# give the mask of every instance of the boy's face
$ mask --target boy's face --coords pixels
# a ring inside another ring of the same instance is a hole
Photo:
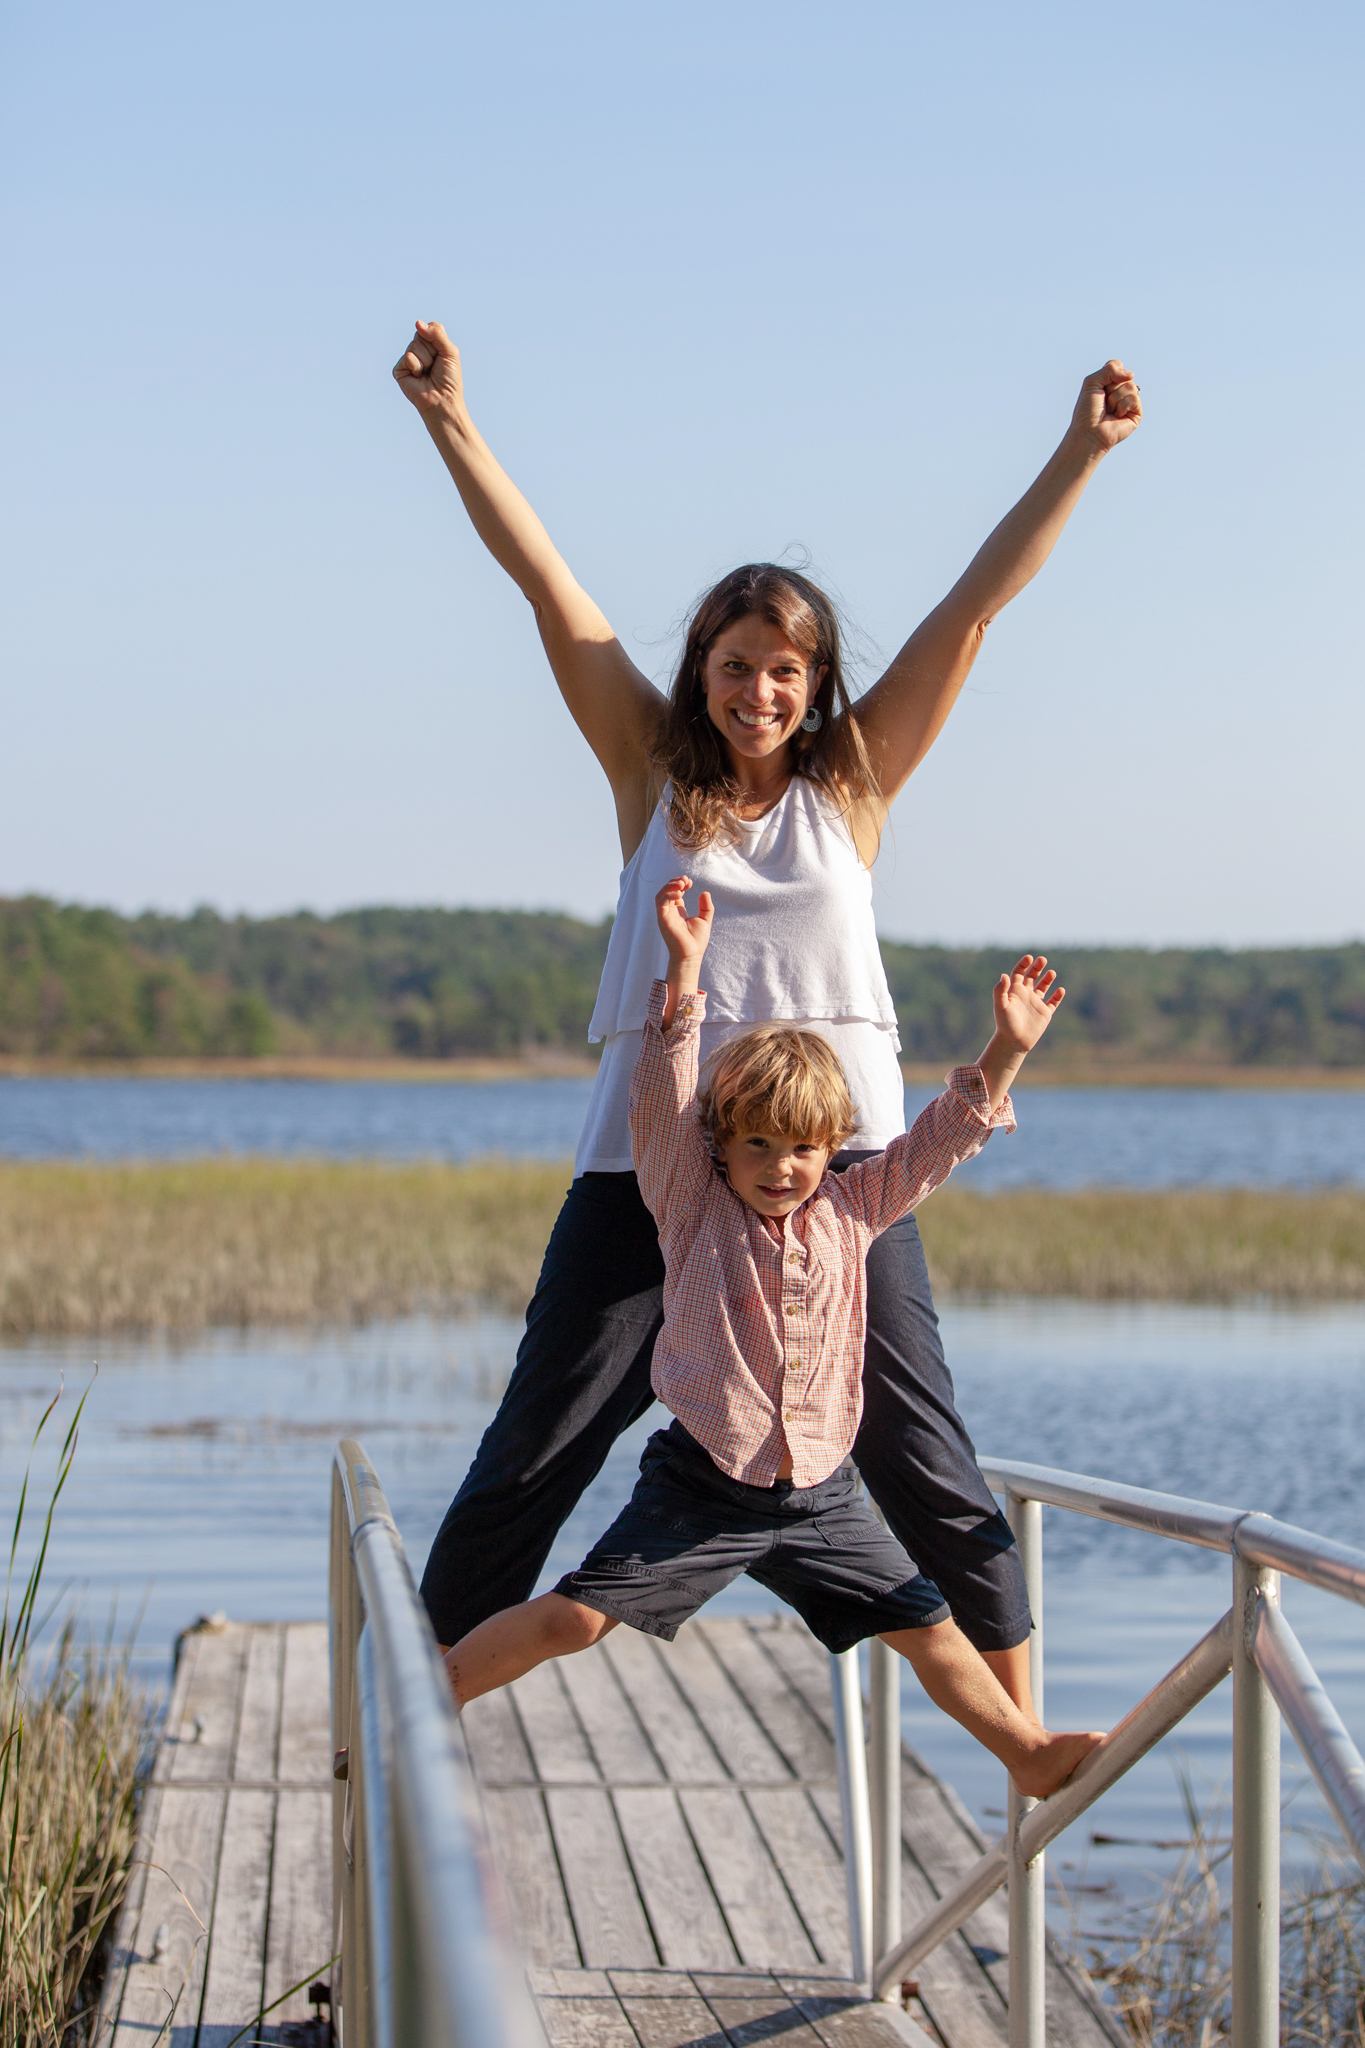
[[[814,1194],[823,1176],[830,1156],[829,1149],[809,1143],[792,1134],[748,1133],[730,1138],[719,1148],[731,1187],[740,1199],[762,1216],[784,1218]]]

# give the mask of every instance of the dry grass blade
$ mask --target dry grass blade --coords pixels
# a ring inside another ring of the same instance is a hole
[[[1085,1964],[1092,1978],[1107,1989],[1132,2039],[1143,2048],[1209,2048],[1228,2037],[1230,2026],[1230,1974],[1226,1954],[1227,1915],[1221,1899],[1218,1873],[1230,1852],[1215,1840],[1221,1831],[1216,1810],[1211,1818],[1200,1812],[1187,1776],[1181,1776],[1181,1792],[1189,1828],[1189,1844],[1151,1909],[1134,1917],[1133,1930],[1117,1936],[1110,1947],[1094,1946]]]
[[[1365,2048],[1365,1880],[1358,1866],[1338,1848],[1324,1846],[1312,1876],[1295,1884],[1286,1899],[1282,1920],[1281,2042],[1284,2048]]]

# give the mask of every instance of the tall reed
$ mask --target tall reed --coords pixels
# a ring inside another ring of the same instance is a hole
[[[35,1453],[60,1395],[46,1409],[35,1434],[15,1513],[0,1633],[0,2048],[79,2048],[90,2038],[107,1940],[127,1882],[136,1833],[139,1772],[151,1731],[151,1709],[130,1678],[129,1649],[117,1653],[108,1639],[102,1646],[79,1646],[76,1617],[70,1614],[49,1649],[34,1649],[45,1620],[38,1608],[54,1513],[74,1461],[84,1395],[63,1441],[36,1554],[21,1585],[15,1583]]]
[[[0,1166],[0,1333],[25,1334],[362,1321],[407,1313],[460,1311],[484,1303],[518,1312],[529,1298],[555,1213],[570,1179],[565,1165],[486,1163],[468,1167],[265,1159],[215,1159],[134,1165],[14,1164]]]

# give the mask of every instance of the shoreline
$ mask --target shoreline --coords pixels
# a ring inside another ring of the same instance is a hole
[[[519,1059],[474,1056],[445,1059],[316,1055],[207,1058],[75,1059],[45,1055],[0,1054],[0,1079],[232,1080],[446,1084],[593,1078],[598,1068],[595,1058],[566,1052],[548,1052],[542,1057]],[[1148,1063],[1116,1061],[1112,1066],[1089,1063],[1052,1066],[1039,1062],[1021,1076],[1016,1089],[1158,1088],[1244,1090],[1365,1090],[1365,1068],[1263,1067],[1156,1061]],[[941,1088],[946,1070],[933,1063],[902,1062],[906,1085]]]

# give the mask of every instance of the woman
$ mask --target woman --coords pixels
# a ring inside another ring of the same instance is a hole
[[[889,806],[941,731],[993,617],[1041,568],[1097,465],[1141,420],[1139,388],[1116,359],[1086,380],[1065,437],[1037,479],[855,709],[843,675],[837,618],[827,598],[802,575],[763,563],[733,571],[696,607],[669,700],[638,670],[476,430],[465,405],[459,357],[440,324],[421,323],[393,375],[424,419],[480,536],[532,605],[555,680],[611,787],[626,868],[590,1036],[605,1043],[570,1189],[552,1236],[508,1391],[433,1545],[421,1588],[439,1642],[447,1648],[489,1615],[528,1597],[558,1530],[619,1435],[651,1405],[650,1360],[661,1321],[662,1264],[655,1229],[630,1170],[628,1084],[660,955],[653,896],[681,864],[715,898],[722,941],[711,949],[703,1056],[734,1031],[771,1019],[796,1020],[827,1035],[841,1058],[859,1116],[858,1142],[833,1167],[881,1148],[905,1127],[895,1019],[873,927],[870,874]],[[1011,1535],[980,1475],[953,1397],[914,1216],[879,1238],[869,1259],[864,1415],[853,1456],[887,1521],[1017,1704],[1028,1710],[1028,1604]]]

